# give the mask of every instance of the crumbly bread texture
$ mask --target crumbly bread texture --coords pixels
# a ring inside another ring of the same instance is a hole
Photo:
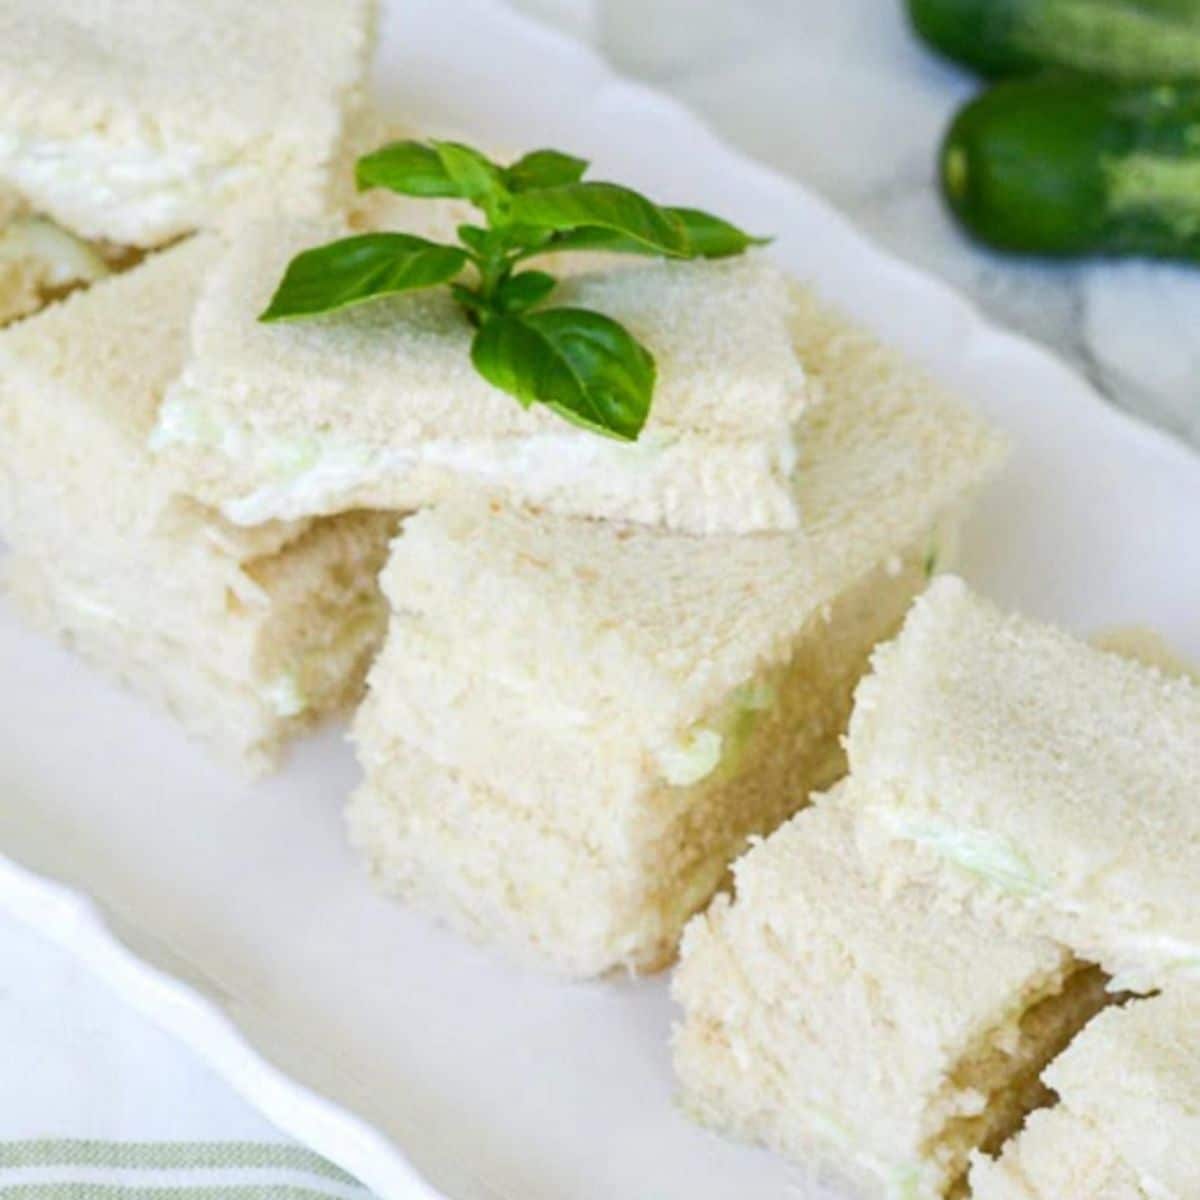
[[[852,770],[868,799],[860,829],[864,849],[878,848],[894,871],[939,879],[949,897],[984,906],[1014,929],[1048,934],[1106,968],[1122,988],[1149,990],[1172,978],[1200,975],[1200,811],[1195,800],[1200,771],[1200,686],[1120,655],[1090,647],[1053,628],[1002,612],[953,577],[942,577],[914,607],[899,638],[876,651],[873,674],[861,683],[847,741]]]
[[[674,1035],[674,1057],[685,1107],[699,1121],[743,1139],[757,1141],[857,1186],[863,1196],[889,1200],[933,1200],[961,1181],[972,1149],[998,1144],[1032,1105],[1044,1100],[1037,1073],[1106,1000],[1103,977],[1048,940],[1009,937],[962,913],[941,911],[928,887],[911,884],[885,900],[857,851],[845,795],[853,780],[798,815],[733,865],[736,898],[722,895],[686,928],[672,990],[684,1013]]]
[[[1150,999],[1132,1002],[1098,1015],[1044,1073],[1045,1082],[1059,1095],[1059,1108],[1032,1122],[995,1162],[979,1157],[971,1173],[977,1200],[1026,1200],[1125,1200],[1194,1200],[1200,1189],[1200,988],[1186,983]]]
[[[0,179],[23,195],[32,208],[84,237],[143,247],[158,245],[193,229],[210,227],[233,209],[261,207],[308,214],[324,213],[348,176],[344,139],[364,103],[366,73],[373,42],[374,0],[295,0],[250,4],[231,0],[0,0]]]
[[[972,1200],[1166,1200],[1164,1193],[1147,1191],[1136,1173],[1124,1162],[1110,1141],[1093,1127],[1060,1106],[1031,1113],[1019,1135],[1009,1142],[997,1160],[980,1156],[973,1163],[970,1175]]]
[[[929,549],[1004,453],[996,438],[972,416],[933,395],[879,345],[806,297],[796,336],[824,402],[805,413],[799,494],[811,521],[807,534],[696,538],[637,527],[525,512],[466,497],[411,517],[393,551],[383,582],[393,610],[388,637],[354,728],[367,779],[350,809],[352,835],[382,885],[521,957],[579,976],[621,965],[650,970],[669,961],[685,918],[708,899],[749,835],[769,831],[844,769],[839,744],[852,690],[872,645],[893,630],[924,581]],[[579,899],[586,872],[590,900]]]
[[[242,523],[343,511],[351,507],[414,508],[465,488],[490,489],[554,511],[655,524],[698,533],[795,527],[798,516],[792,481],[795,458],[794,425],[807,399],[804,376],[788,331],[797,302],[791,283],[759,254],[722,262],[630,264],[567,277],[556,298],[607,313],[631,329],[656,354],[658,378],[651,417],[637,444],[623,443],[577,428],[538,404],[527,410],[479,376],[470,360],[471,329],[446,288],[395,298],[305,322],[265,325],[257,321],[294,253],[345,232],[331,223],[297,222],[242,229],[216,265],[195,317],[189,363],[167,396],[154,445],[186,478],[188,491]],[[435,204],[414,228],[433,231],[444,216]]]
[[[337,519],[238,529],[195,502],[175,495],[173,482],[144,449],[165,384],[180,367],[190,309],[213,246],[202,237],[149,258],[143,265],[75,295],[0,334],[0,532],[13,552],[3,568],[9,593],[32,621],[74,645],[109,672],[168,704],[191,730],[256,768],[268,765],[282,740],[327,711],[357,697],[368,661],[383,634],[384,608],[376,580],[395,521],[387,515],[353,513]]]
[[[1089,638],[1090,643],[1100,649],[1107,650],[1158,670],[1168,676],[1178,678],[1189,678],[1200,684],[1200,668],[1184,660],[1157,631],[1141,626],[1121,626],[1100,631]]]

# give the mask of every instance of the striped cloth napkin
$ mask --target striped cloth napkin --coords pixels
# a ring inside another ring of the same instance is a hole
[[[67,1139],[34,1139],[0,1142],[0,1196],[7,1200],[365,1200],[367,1192],[351,1177],[304,1147],[278,1142],[134,1141]]]
[[[309,1150],[287,1139],[240,1099],[187,1050],[130,1009],[66,953],[0,913],[0,1200],[370,1200],[368,1192],[354,1179]]]

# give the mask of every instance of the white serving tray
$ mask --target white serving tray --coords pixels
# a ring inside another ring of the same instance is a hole
[[[666,1040],[672,1015],[663,979],[567,986],[516,971],[373,896],[343,842],[339,810],[358,773],[339,729],[301,746],[284,775],[256,788],[240,784],[183,740],[171,725],[0,614],[0,848],[0,903],[74,951],[134,1004],[185,1040],[275,1122],[360,1177],[382,1197],[466,1200],[721,1200],[744,1196],[810,1199],[829,1194],[765,1153],[727,1144],[692,1127],[674,1110]],[[995,598],[1078,629],[1136,621],[1157,625],[1186,653],[1200,657],[1200,461],[1181,446],[1107,408],[1082,380],[1032,345],[993,330],[950,291],[877,251],[818,199],[725,148],[678,106],[615,77],[596,57],[489,0],[397,0],[388,7],[379,84],[387,106],[419,128],[450,130],[518,149],[550,144],[593,156],[602,174],[641,186],[662,199],[703,205],[778,238],[773,253],[792,270],[921,360],[1012,433],[1020,447],[1004,482],[991,493],[972,529],[966,574]]]

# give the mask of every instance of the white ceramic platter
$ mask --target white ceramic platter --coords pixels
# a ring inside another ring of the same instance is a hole
[[[338,729],[301,747],[283,776],[249,788],[210,763],[163,720],[0,614],[0,848],[0,902],[75,951],[135,1004],[185,1039],[274,1121],[359,1176],[385,1198],[446,1196],[452,1200],[727,1200],[736,1196],[816,1198],[827,1193],[764,1153],[729,1145],[692,1127],[674,1110],[666,1042],[672,1014],[662,979],[567,986],[515,971],[372,895],[343,843],[339,810],[358,773]],[[1079,629],[1140,620],[1161,627],[1185,653],[1200,656],[1200,459],[1106,407],[1081,379],[1030,345],[990,329],[955,295],[877,251],[815,197],[730,152],[679,107],[617,78],[595,57],[488,0],[394,0],[387,11],[379,88],[387,106],[419,128],[450,130],[517,149],[551,144],[593,156],[601,174],[640,185],[660,199],[706,206],[778,239],[773,251],[788,267],[923,361],[1012,433],[1019,448],[1010,472],[990,496],[973,528],[966,574],[996,598]]]

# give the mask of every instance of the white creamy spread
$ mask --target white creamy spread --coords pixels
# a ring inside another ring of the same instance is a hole
[[[279,677],[259,692],[260,696],[276,715],[281,718],[287,718],[299,715],[307,709],[309,702],[303,691],[295,673],[288,673]]]
[[[92,135],[60,140],[0,133],[0,174],[25,196],[31,205],[92,236],[133,244],[164,240],[198,227],[210,210],[213,193],[245,169],[206,161],[200,147],[110,142]]]
[[[753,731],[759,714],[770,709],[777,699],[772,686],[764,680],[753,680],[734,689],[721,709],[706,724],[693,726],[681,738],[658,751],[657,758],[664,781],[673,786],[691,786],[709,776],[721,765],[732,763]]]
[[[701,727],[693,730],[679,740],[660,749],[657,756],[663,778],[668,784],[678,787],[687,787],[699,782],[716,770],[722,759],[724,740],[720,734],[713,730]]]
[[[927,847],[967,871],[984,878],[1006,892],[1024,898],[1046,894],[1050,887],[1006,840],[984,831],[954,828],[928,818],[912,817],[886,809],[874,810],[881,823],[896,835]],[[1125,932],[1106,938],[1114,959],[1131,965],[1119,970],[1110,985],[1110,990],[1146,991],[1148,977],[1158,973],[1137,964],[1162,964],[1175,977],[1200,980],[1200,946],[1171,934],[1148,932]],[[1088,907],[1061,897],[1054,902],[1056,908],[1067,916],[1087,918]]]
[[[543,433],[471,441],[433,438],[415,445],[372,450],[312,436],[257,445],[251,431],[220,421],[177,391],[164,402],[149,444],[154,452],[178,444],[210,447],[233,462],[249,462],[270,479],[246,494],[221,505],[224,515],[235,524],[252,525],[275,519],[293,519],[335,507],[347,497],[386,485],[389,478],[425,467],[443,469],[493,485],[517,485],[533,500],[571,488],[582,476],[600,474],[614,494],[644,486],[645,471],[680,439],[678,434],[663,430],[649,430],[635,443],[621,442],[588,433]],[[797,465],[797,448],[790,435],[762,451],[762,468],[782,478],[791,478]]]
[[[18,217],[0,229],[0,266],[7,264],[34,264],[38,268],[40,285],[48,289],[63,288],[75,283],[94,282],[109,273],[103,258],[85,241],[69,233],[49,220],[39,217]]]
[[[591,435],[584,437],[565,434],[540,434],[480,443],[433,439],[414,447],[369,453],[349,446],[318,447],[312,439],[274,446],[269,468],[281,477],[221,506],[225,516],[236,525],[256,525],[272,519],[291,519],[321,511],[348,495],[385,484],[390,477],[425,466],[449,470],[492,484],[519,482],[523,490],[534,496],[568,487],[583,472],[602,466],[610,479],[620,472],[632,480],[666,444],[663,440],[645,439],[632,447]],[[230,458],[243,439],[236,434],[206,426],[201,418],[177,406],[165,405],[151,440],[153,451],[178,442],[216,443]]]
[[[925,846],[969,872],[987,879],[1002,890],[1016,895],[1029,896],[1044,893],[1046,886],[1029,863],[1007,840],[983,830],[958,828],[929,818],[908,816],[888,809],[876,809],[878,816],[887,828],[901,837]]]
[[[1200,946],[1169,934],[1155,933],[1125,933],[1109,940],[1117,965],[1108,989],[1113,992],[1130,991],[1143,993],[1157,989],[1164,969],[1175,979],[1200,981]]]

